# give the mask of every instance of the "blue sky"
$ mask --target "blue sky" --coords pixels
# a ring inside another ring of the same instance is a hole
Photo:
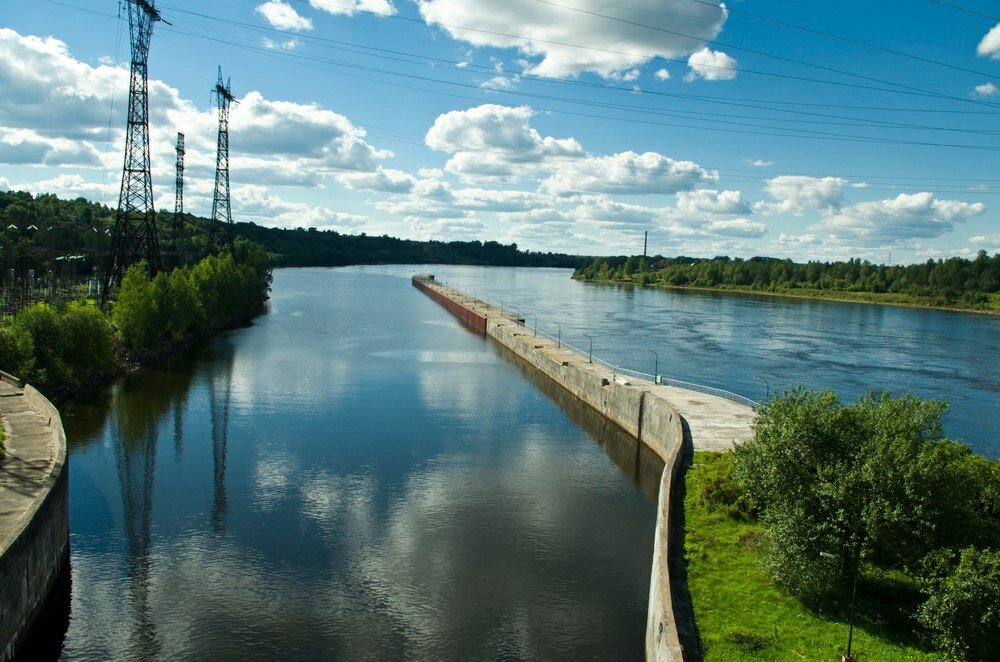
[[[1000,8],[988,0],[937,1],[783,0],[727,3],[704,0],[218,0],[212,2],[156,1],[166,22],[155,25],[149,61],[154,188],[159,208],[173,209],[174,139],[179,130],[187,137],[186,211],[210,214],[217,118],[209,95],[220,65],[239,103],[232,110],[230,143],[234,218],[271,226],[308,227],[416,238],[514,241],[522,248],[592,254],[638,253],[647,230],[651,253],[790,257],[797,260],[858,258],[897,263],[1000,250]],[[3,0],[0,15],[0,187],[79,196],[115,205],[120,184],[129,52],[127,16],[113,0]]]

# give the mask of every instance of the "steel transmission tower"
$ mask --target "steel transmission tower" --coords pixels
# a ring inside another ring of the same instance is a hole
[[[172,235],[176,266],[180,266],[185,261],[182,247],[183,237],[183,202],[185,141],[185,137],[183,133],[178,132],[177,136],[176,151],[175,201],[172,231]]]
[[[101,294],[102,306],[107,300],[111,289],[119,284],[129,266],[143,259],[147,261],[150,272],[155,274],[160,268],[160,254],[155,223],[155,215],[150,166],[148,110],[148,56],[153,24],[163,19],[150,0],[127,0],[131,42],[130,90],[123,176],[108,265]]]
[[[234,101],[229,80],[224,85],[221,70],[219,66],[217,84],[212,92],[217,97],[219,120],[217,150],[217,159],[209,241],[209,251],[218,250],[220,241],[224,241],[232,253],[233,247],[233,231],[230,198],[229,153],[229,142],[228,121],[230,104]],[[222,230],[219,226],[225,224],[225,238],[219,237]]]

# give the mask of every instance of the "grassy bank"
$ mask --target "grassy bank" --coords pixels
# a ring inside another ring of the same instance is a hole
[[[701,648],[705,660],[759,659],[764,660],[837,660],[845,650],[848,632],[848,604],[831,604],[825,611],[811,611],[794,598],[776,589],[760,570],[758,549],[764,532],[761,525],[732,517],[725,508],[709,506],[701,496],[701,487],[719,453],[697,452],[688,475],[685,505],[687,532],[685,542],[689,586]],[[917,625],[901,615],[902,607],[915,597],[904,581],[891,577],[871,577],[865,574],[858,584],[858,601],[852,653],[871,660],[940,659],[917,636]]]
[[[1000,315],[1000,295],[996,294],[987,295],[987,300],[972,306],[966,306],[939,296],[921,296],[903,293],[875,292],[864,292],[802,288],[771,288],[766,290],[730,285],[721,285],[713,287],[706,287],[683,285],[674,285],[658,282],[645,283],[636,279],[604,279],[573,277],[579,280],[660,288],[661,289],[718,292],[729,292],[739,294],[767,295],[797,298],[827,300],[917,308],[924,308],[951,311]]]

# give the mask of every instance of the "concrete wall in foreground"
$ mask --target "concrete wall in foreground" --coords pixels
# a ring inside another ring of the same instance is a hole
[[[45,485],[25,512],[9,545],[0,550],[0,650],[0,661],[11,659],[42,609],[67,556],[69,537],[68,470],[66,463],[66,439],[58,411],[42,394],[29,385],[23,385],[24,397],[49,423],[47,428],[54,457],[47,475],[40,476]],[[0,379],[19,386],[18,381],[6,374],[0,374]],[[8,439],[9,451],[12,440]],[[4,485],[1,489],[12,489]]]

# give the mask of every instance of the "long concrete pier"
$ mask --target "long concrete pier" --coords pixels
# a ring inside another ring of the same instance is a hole
[[[0,464],[0,662],[12,658],[42,609],[68,554],[69,531],[68,474],[66,463],[66,440],[58,410],[32,386],[0,371],[0,415],[5,432],[6,453]]]
[[[673,557],[681,547],[671,526],[671,498],[681,465],[681,454],[686,441],[696,449],[722,450],[751,437],[752,408],[724,398],[692,390],[626,379],[545,335],[539,335],[526,327],[522,318],[437,282],[433,276],[414,276],[412,283],[419,289],[448,309],[471,328],[492,338],[655,452],[665,464],[659,487],[656,528],[646,630],[646,657],[650,660],[681,660],[693,653],[694,634],[690,627],[690,608],[684,603],[682,560]]]

